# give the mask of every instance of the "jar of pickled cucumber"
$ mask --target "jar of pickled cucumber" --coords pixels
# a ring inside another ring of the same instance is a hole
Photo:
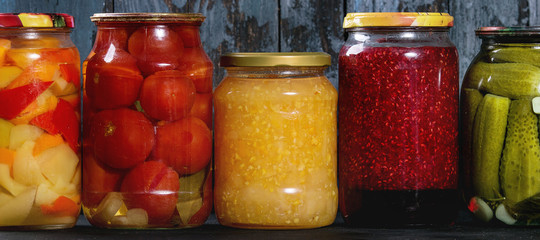
[[[469,208],[478,219],[487,222],[502,222],[512,225],[540,225],[540,146],[539,133],[540,97],[540,27],[483,27],[476,30],[476,34],[482,41],[481,49],[470,65],[464,78],[461,94],[461,156],[464,168],[463,180]]]
[[[453,25],[453,17],[445,13],[348,13],[342,26],[350,33],[339,54],[339,149],[340,209],[346,223],[350,225],[415,225],[450,224],[457,216],[458,194],[458,123],[459,92],[458,53],[448,34],[449,30]]]
[[[90,18],[97,26],[97,34],[93,49],[83,65],[84,76],[83,187],[82,203],[84,213],[90,223],[98,227],[115,228],[179,228],[199,226],[205,222],[212,208],[212,182],[211,171],[212,145],[212,78],[213,66],[201,44],[199,28],[206,17],[199,14],[154,13],[97,13]]]
[[[80,211],[80,192],[81,172],[79,135],[80,113],[79,95],[80,85],[80,60],[78,51],[70,38],[71,29],[75,26],[73,17],[66,14],[23,13],[13,14],[4,13],[0,15],[0,229],[13,229],[24,230],[69,228],[75,225]]]
[[[215,91],[215,193],[214,197],[216,216],[222,225],[240,228],[271,229],[293,229],[322,227],[333,223],[336,215],[338,201],[337,176],[337,134],[336,130],[337,92],[324,74],[325,68],[330,65],[330,55],[323,53],[233,53],[222,56],[220,65],[226,68],[227,74]]]

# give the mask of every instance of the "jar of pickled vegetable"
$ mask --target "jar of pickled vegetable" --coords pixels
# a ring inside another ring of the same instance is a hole
[[[540,147],[538,118],[540,111],[540,27],[482,27],[475,32],[482,40],[481,49],[470,65],[463,82],[461,94],[461,151],[464,168],[464,181],[469,208],[478,219],[487,222],[502,222],[512,225],[540,225]]]
[[[83,65],[84,76],[83,187],[83,210],[90,223],[96,226],[111,228],[179,228],[199,226],[205,222],[212,208],[212,182],[211,171],[212,145],[212,78],[213,66],[201,44],[199,28],[205,18],[200,14],[154,13],[98,13],[91,17],[98,29],[93,49]]]
[[[74,26],[73,17],[65,14],[20,13],[16,14],[2,13],[0,17],[0,175],[0,229],[21,229],[25,230],[70,228],[75,225],[80,209],[80,183],[81,179],[79,134],[80,114],[79,94],[80,84],[80,60],[78,51],[70,38],[71,30]]]
[[[233,53],[222,56],[220,65],[226,68],[227,74],[215,91],[215,209],[217,218],[221,224],[232,227],[262,229],[293,229],[322,227],[333,223],[337,210],[337,134],[336,130],[337,92],[324,74],[324,70],[330,63],[330,55],[323,53]]]
[[[350,225],[414,225],[447,224],[453,221],[457,212],[458,162],[458,54],[448,35],[449,28],[453,25],[453,17],[443,13],[348,13],[343,24],[349,35],[339,54],[339,148],[340,208],[346,222]]]

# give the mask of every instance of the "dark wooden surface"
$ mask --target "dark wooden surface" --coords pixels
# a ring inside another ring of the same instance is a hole
[[[468,65],[478,50],[480,42],[473,33],[475,29],[482,26],[499,25],[511,26],[522,25],[540,25],[540,0],[359,0],[207,0],[31,0],[0,0],[0,12],[65,12],[76,16],[76,28],[71,36],[79,49],[83,58],[89,54],[97,28],[88,19],[95,12],[199,12],[204,14],[207,18],[201,29],[204,48],[215,64],[214,84],[218,85],[225,71],[217,66],[220,55],[227,52],[250,51],[323,51],[332,54],[332,65],[326,73],[336,88],[338,79],[337,70],[337,55],[346,35],[341,26],[343,18],[347,12],[400,11],[431,11],[448,12],[455,17],[455,25],[449,33],[460,54],[460,80]]]
[[[211,239],[254,239],[258,240],[269,239],[304,239],[308,240],[319,239],[331,240],[344,239],[488,239],[492,240],[499,239],[538,239],[540,235],[540,228],[516,228],[478,225],[472,224],[457,224],[450,226],[443,226],[400,228],[353,228],[345,226],[340,217],[330,226],[316,229],[296,230],[251,230],[230,228],[219,225],[215,215],[211,215],[207,222],[202,226],[191,229],[163,230],[140,230],[102,229],[90,226],[88,222],[81,216],[76,226],[70,229],[50,231],[37,231],[24,232],[0,231],[0,239],[11,240],[24,240],[31,239],[35,240],[108,239],[114,240],[183,239],[196,239],[200,240]]]

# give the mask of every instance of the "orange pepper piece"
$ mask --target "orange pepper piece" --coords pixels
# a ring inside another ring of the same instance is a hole
[[[51,48],[49,49],[41,49],[41,59],[56,63],[62,63],[75,64],[76,66],[80,66],[80,62],[77,61],[79,57],[78,51],[74,48]]]
[[[79,213],[80,207],[76,202],[69,198],[65,196],[60,196],[54,201],[52,205],[47,204],[43,204],[40,206],[41,208],[42,213],[46,215],[63,216],[77,216]]]
[[[11,41],[7,39],[0,39],[0,66],[4,65],[5,61],[6,52],[11,48]]]
[[[59,69],[58,64],[55,64],[48,61],[42,60],[35,60],[28,68],[24,69],[22,73],[5,88],[7,89],[11,89],[26,85],[37,81],[46,82],[52,81],[55,74]]]
[[[36,139],[35,144],[33,151],[33,156],[37,156],[47,149],[57,146],[63,143],[64,142],[62,137],[60,134],[52,135],[45,133],[44,132],[41,136]]]
[[[12,64],[24,69],[28,67],[35,61],[41,57],[40,55],[41,51],[40,49],[18,48],[14,48],[16,49],[9,49],[6,54],[6,61],[8,61]]]
[[[6,148],[0,148],[0,164],[5,164],[9,166],[11,172],[11,176],[13,176],[12,171],[12,167],[14,159],[15,151],[10,150]]]

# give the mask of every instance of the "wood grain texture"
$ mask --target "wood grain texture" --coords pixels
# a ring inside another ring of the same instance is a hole
[[[339,52],[343,43],[344,35],[344,29],[341,27],[344,14],[344,2],[338,1],[312,0],[308,1],[298,0],[281,0],[280,3],[281,14],[280,19],[280,50],[283,52],[293,51],[298,52],[325,52],[330,54],[332,58],[332,64],[326,72],[327,76],[336,88],[338,84],[338,73],[337,69]]]
[[[454,26],[451,32],[451,39],[457,47],[460,55],[460,79],[462,80],[465,73],[469,65],[479,50],[481,41],[475,34],[475,30],[480,27],[487,26],[530,26],[539,24],[537,17],[539,9],[538,4],[540,1],[536,0],[509,0],[503,1],[499,0],[495,1],[490,0],[470,1],[461,0],[459,1],[451,1],[450,14],[454,16]]]
[[[456,45],[460,54],[460,80],[479,48],[480,42],[473,31],[480,26],[497,25],[513,26],[518,25],[531,26],[540,24],[540,0],[366,0],[338,0],[332,1],[314,0],[163,0],[0,0],[0,12],[64,12],[75,16],[76,27],[71,35],[84,60],[92,47],[96,30],[95,26],[88,18],[96,12],[199,12],[207,17],[201,28],[203,46],[215,65],[214,82],[216,86],[223,77],[224,70],[218,66],[219,58],[222,54],[229,52],[249,51],[324,51],[332,54],[332,65],[326,74],[337,87],[337,54],[345,39],[345,35],[341,26],[343,18],[347,12],[422,11],[448,12],[455,17],[455,25],[450,31],[451,39]]]
[[[189,11],[187,3],[189,1],[181,0],[146,0],[142,1],[136,0],[114,0],[114,12],[187,12]]]
[[[384,0],[346,0],[346,8],[347,12],[413,12],[417,11],[430,12],[447,12],[449,7],[448,1],[453,1],[451,0]]]
[[[41,12],[66,13],[75,17],[75,28],[71,35],[72,40],[78,48],[82,60],[84,60],[89,53],[93,44],[93,39],[96,31],[94,25],[89,18],[93,13],[106,11],[112,7],[112,0],[94,0],[90,1],[56,0],[0,0],[0,12]]]
[[[230,0],[216,1],[212,0],[202,1],[193,5],[193,12],[199,12],[207,17],[201,28],[201,36],[205,50],[214,63],[214,86],[218,85],[224,75],[224,69],[219,66],[219,59],[222,54],[230,52],[259,52],[278,51],[278,30],[279,26],[278,13],[278,5],[277,1],[258,0]]]

